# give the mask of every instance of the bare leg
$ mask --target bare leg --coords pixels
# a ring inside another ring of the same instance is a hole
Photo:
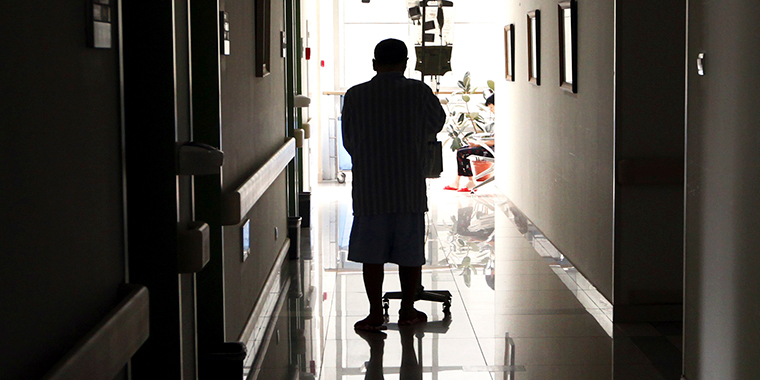
[[[416,351],[414,347],[414,343],[416,330],[416,326],[403,326],[399,328],[399,333],[401,338],[402,354],[399,377],[400,380],[423,380],[422,368],[418,360]]]
[[[461,176],[457,176],[453,182],[449,185],[449,187],[454,188],[459,188],[459,184],[460,182]]]
[[[368,317],[364,320],[359,322],[360,323],[364,322],[370,325],[381,325],[384,321],[382,303],[382,286],[384,279],[384,271],[383,264],[371,264],[363,263],[363,277],[366,293],[370,306],[370,312]]]
[[[474,182],[473,177],[468,177],[467,176],[468,180],[466,187],[467,189],[471,189],[475,187],[476,185],[475,180]]]
[[[399,276],[401,285],[402,295],[400,314],[399,319],[406,319],[413,318],[417,312],[414,308],[414,302],[415,302],[418,289],[421,285],[421,266],[416,266],[412,267],[408,266],[399,266]]]
[[[365,363],[366,367],[365,380],[384,380],[383,371],[384,339],[387,337],[385,333],[380,333],[357,330],[357,334],[369,344],[370,350],[370,357],[369,361]]]

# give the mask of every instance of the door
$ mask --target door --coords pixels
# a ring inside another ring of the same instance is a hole
[[[145,285],[150,293],[150,337],[132,360],[132,375],[133,379],[166,378],[195,379],[197,370],[195,269],[187,269],[188,255],[191,251],[181,247],[180,236],[193,227],[194,209],[192,175],[180,174],[179,146],[193,139],[191,124],[190,35],[189,0],[174,0],[167,2],[125,2],[123,6],[124,100],[128,236],[130,281]]]
[[[760,108],[756,105],[760,94],[760,77],[757,70],[760,52],[757,48],[757,37],[760,33],[760,3],[750,0],[723,2],[691,0],[689,4],[687,65],[687,153],[684,354],[684,374],[687,379],[744,379],[756,377],[756,364],[760,359],[756,344],[760,336],[757,318],[760,313],[760,280],[750,264],[756,259],[760,240],[758,216],[760,209],[760,161],[758,157]]]
[[[0,43],[3,52],[0,61],[0,141],[3,146],[0,155],[0,217],[3,264],[0,268],[0,285],[4,290],[0,296],[0,353],[0,379],[40,378],[106,315],[120,300],[119,286],[128,280],[125,264],[126,257],[122,143],[121,139],[118,2],[105,6],[110,16],[98,20],[111,44],[95,47],[89,37],[93,36],[92,3],[71,0],[52,3],[4,2],[0,6]]]
[[[194,177],[194,195],[197,219],[208,223],[210,228],[210,261],[197,276],[197,291],[199,366],[202,378],[213,364],[205,361],[206,354],[218,353],[226,343],[239,341],[259,299],[263,299],[262,290],[270,273],[279,269],[274,267],[279,253],[287,240],[287,219],[290,205],[294,204],[295,172],[267,169],[262,171],[272,174],[271,182],[255,175],[272,161],[285,144],[290,120],[288,102],[286,61],[282,53],[283,39],[289,27],[287,13],[292,11],[281,1],[200,0],[191,2],[192,68],[192,119],[194,140],[217,147],[225,152],[223,167],[219,174]],[[258,189],[248,192],[256,201],[242,201],[231,207],[229,202],[242,186]],[[236,208],[234,215],[228,214],[230,207]]]

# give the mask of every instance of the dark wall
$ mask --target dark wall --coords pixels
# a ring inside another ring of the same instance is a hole
[[[222,191],[233,191],[241,185],[265,163],[284,144],[286,133],[285,108],[285,68],[284,59],[280,57],[280,32],[283,28],[283,1],[271,1],[271,26],[270,35],[271,57],[270,74],[264,77],[255,77],[255,29],[253,1],[227,0],[221,10],[229,12],[230,22],[231,55],[221,57],[222,147],[226,154],[224,166]],[[286,182],[284,172],[262,197],[245,218],[251,219],[251,254],[246,262],[242,262],[242,225],[223,227],[223,246],[224,252],[226,329],[227,341],[237,339],[259,295],[262,286],[287,235],[287,213]]]
[[[289,372],[291,369],[283,359],[288,357],[290,353],[289,346],[289,329],[287,308],[283,308],[279,316],[271,323],[276,323],[274,332],[266,351],[261,371],[257,377],[261,379],[285,379],[294,376]]]
[[[285,179],[284,174],[275,181],[270,189],[262,197],[247,216],[251,223],[251,253],[246,261],[242,263],[241,254],[242,229],[241,225],[224,227],[225,251],[225,292],[227,324],[227,340],[232,341],[237,340],[261,293],[262,288],[267,277],[272,270],[275,259],[287,236],[287,199],[284,195],[285,191]]]
[[[757,100],[760,95],[760,77],[757,70],[760,52],[757,48],[757,37],[760,33],[760,3],[750,0],[722,3],[703,1],[689,1],[687,140],[687,160],[685,265],[684,374],[687,379],[756,379],[760,352],[756,347],[760,336],[760,326],[757,322],[760,315],[760,278],[754,268],[760,242],[758,215],[760,211],[760,163],[758,159],[760,107]],[[698,53],[705,53],[704,76],[696,72]]]
[[[578,1],[578,94],[572,94],[559,87],[558,9],[556,1],[529,0],[511,3],[504,25],[515,23],[515,58],[516,78],[514,82],[501,81],[496,87],[499,94],[497,136],[499,160],[497,179],[499,187],[608,299],[612,299],[613,196],[614,122],[614,1]],[[527,81],[527,13],[537,9],[541,10],[540,87]]]
[[[615,192],[615,320],[681,319],[683,288],[683,189],[685,78],[684,58],[685,50],[686,1],[651,1],[617,1],[615,117],[615,149],[618,171]],[[626,171],[636,165],[638,174],[632,181]]]
[[[85,46],[85,2],[68,0],[43,5],[26,2],[4,2],[0,10],[0,33],[2,37],[0,125],[2,147],[2,174],[0,199],[2,220],[0,236],[3,264],[0,268],[0,309],[0,379],[39,378],[117,303],[117,286],[125,280],[119,78],[117,49],[90,49]]]

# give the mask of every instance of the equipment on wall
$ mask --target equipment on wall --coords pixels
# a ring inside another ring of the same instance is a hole
[[[453,44],[453,2],[446,0],[407,0],[408,15],[413,24],[419,26],[415,41],[415,47],[416,59],[415,70],[420,71],[423,77],[430,76],[434,78],[438,89],[440,82],[439,76],[451,71],[451,56]]]

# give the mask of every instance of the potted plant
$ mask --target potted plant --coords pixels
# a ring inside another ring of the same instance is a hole
[[[483,102],[474,102],[471,96],[477,93],[477,89],[471,86],[470,72],[466,72],[462,80],[458,81],[459,90],[453,93],[450,98],[446,98],[442,100],[442,104],[446,107],[448,115],[447,121],[445,127],[448,137],[447,142],[451,141],[450,150],[455,151],[469,144],[467,139],[475,133],[491,133],[493,129],[493,123],[486,120],[481,113],[487,110]],[[484,99],[494,92],[494,82],[488,79],[487,84],[489,89],[483,92]]]

